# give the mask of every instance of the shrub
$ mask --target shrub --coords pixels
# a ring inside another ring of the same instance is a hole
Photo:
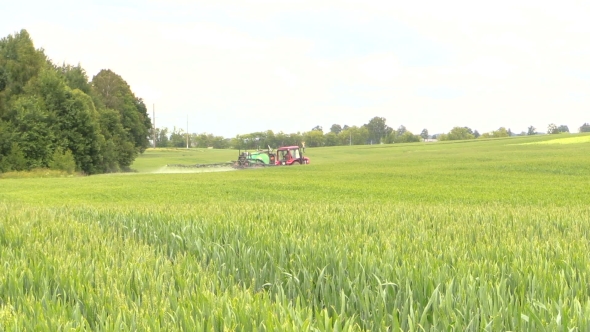
[[[61,170],[66,172],[71,175],[76,169],[76,164],[72,152],[68,149],[64,152],[62,148],[58,147],[53,154],[51,162],[49,164],[50,169],[57,170]]]

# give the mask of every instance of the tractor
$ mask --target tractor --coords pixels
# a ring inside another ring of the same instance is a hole
[[[234,168],[258,167],[271,166],[302,164],[310,164],[309,158],[303,156],[301,148],[297,146],[279,147],[275,153],[270,147],[266,150],[259,150],[255,152],[239,152],[238,160],[234,164]]]
[[[310,162],[309,157],[304,157],[301,148],[297,146],[289,146],[285,147],[281,147],[277,149],[277,158],[274,165],[283,165],[304,164],[309,164]]]

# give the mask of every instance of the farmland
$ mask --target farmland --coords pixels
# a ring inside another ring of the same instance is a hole
[[[342,331],[436,331],[563,330],[586,331],[590,329],[590,210],[589,205],[590,144],[587,135],[567,135],[567,144],[551,144],[552,136],[544,136],[457,142],[400,144],[307,149],[311,165],[224,172],[172,174],[160,172],[167,163],[202,163],[235,160],[235,150],[149,150],[131,166],[139,172],[70,178],[0,179],[0,330],[82,330],[127,331],[131,330]]]

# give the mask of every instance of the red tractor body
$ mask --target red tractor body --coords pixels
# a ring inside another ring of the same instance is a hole
[[[281,147],[277,149],[276,154],[275,165],[283,165],[304,164],[309,164],[310,162],[309,157],[304,157],[301,148],[298,146],[287,146],[285,147]]]

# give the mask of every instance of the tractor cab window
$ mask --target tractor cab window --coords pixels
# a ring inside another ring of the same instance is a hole
[[[293,149],[291,155],[292,153],[293,158],[298,159],[300,158],[299,149]]]
[[[283,160],[289,160],[290,158],[290,154],[288,150],[282,150],[284,151],[280,151],[280,159]]]

